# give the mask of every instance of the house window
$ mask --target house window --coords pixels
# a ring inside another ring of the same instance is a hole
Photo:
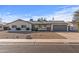
[[[40,28],[43,26],[39,25],[39,29]]]
[[[21,28],[26,28],[26,25],[21,25]]]
[[[17,26],[16,25],[12,25],[12,28],[17,28]]]
[[[1,26],[0,26],[1,29],[3,27]]]

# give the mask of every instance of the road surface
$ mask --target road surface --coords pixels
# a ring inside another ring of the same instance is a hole
[[[10,43],[12,42],[8,43],[2,43],[4,42],[0,43],[0,53],[78,53],[79,51],[79,44],[58,44],[44,45],[32,45],[31,43],[31,45],[24,43],[12,43],[14,42]]]

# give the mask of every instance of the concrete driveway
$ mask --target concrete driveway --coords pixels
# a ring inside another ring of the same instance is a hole
[[[58,34],[67,38],[68,39],[72,39],[70,40],[75,39],[73,40],[78,39],[79,39],[79,32],[57,32],[57,34]]]

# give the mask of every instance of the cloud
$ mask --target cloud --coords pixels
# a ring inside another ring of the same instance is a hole
[[[0,13],[0,17],[2,17],[3,21],[6,22],[10,22],[15,20],[19,18],[26,20],[30,20],[28,19],[33,18],[35,20],[36,20],[41,17],[43,17],[47,19],[48,20],[52,20],[53,16],[54,18],[54,20],[61,20],[68,21],[72,21],[74,12],[77,10],[79,10],[79,6],[71,6],[73,7],[69,6],[67,6],[60,8],[62,10],[60,10],[50,14],[38,16],[36,16],[38,15],[34,16],[30,14],[20,15],[12,15],[11,12],[7,12],[7,14],[5,15],[1,15]]]
[[[51,16],[49,17],[54,16],[55,21],[56,20],[59,20],[70,21],[73,19],[73,15],[75,11],[79,9],[79,7],[74,7],[76,6],[72,7],[66,7],[61,10],[54,13],[55,14],[49,15]]]
[[[53,16],[54,18],[54,20],[61,20],[68,21],[72,21],[74,12],[79,9],[78,5],[77,7],[75,6],[73,7],[63,7],[62,10],[55,12],[52,14],[41,16],[32,16],[32,18],[36,20],[37,18],[44,17],[48,20],[52,20]]]
[[[5,13],[9,15],[12,13],[10,12]]]
[[[22,19],[27,21],[31,18],[20,16],[22,15],[16,15],[18,16],[14,15],[6,15],[8,16],[4,15],[5,16],[2,16],[3,21],[2,19],[3,22],[8,22],[6,23],[14,21],[18,19]]]

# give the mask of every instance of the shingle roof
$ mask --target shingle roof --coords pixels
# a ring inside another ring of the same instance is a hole
[[[20,19],[18,19],[12,22],[6,24],[10,24],[15,22],[18,21],[20,21],[27,22],[31,24],[31,22]]]
[[[17,21],[22,21],[27,22],[31,24],[47,24],[58,23],[67,23],[63,21],[27,21],[20,19],[18,19],[12,22],[6,24],[10,24],[13,23]]]
[[[58,23],[65,23],[67,22],[61,21],[45,21],[41,22],[37,21],[31,22],[33,24],[47,24]]]

